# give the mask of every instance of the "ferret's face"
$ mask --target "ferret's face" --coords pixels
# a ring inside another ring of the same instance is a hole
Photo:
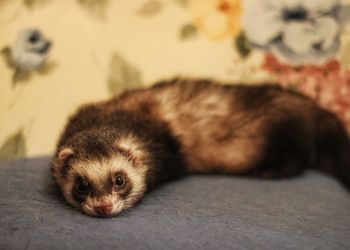
[[[87,215],[107,217],[113,216],[132,206],[143,197],[146,187],[145,179],[146,177],[146,168],[140,159],[141,156],[136,142],[131,138],[124,138],[116,140],[114,145],[102,138],[89,137],[82,140],[76,140],[75,144],[70,147],[68,146],[60,150],[57,157],[53,162],[53,175],[60,187],[66,200],[75,207],[80,207]]]

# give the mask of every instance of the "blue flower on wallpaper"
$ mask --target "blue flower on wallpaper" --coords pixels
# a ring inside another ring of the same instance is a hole
[[[340,47],[340,34],[345,23],[349,22],[350,14],[350,7],[345,5],[339,0],[245,0],[244,17],[243,23],[248,40],[256,47],[272,53],[281,60],[294,65],[309,64],[321,64],[335,56]]]

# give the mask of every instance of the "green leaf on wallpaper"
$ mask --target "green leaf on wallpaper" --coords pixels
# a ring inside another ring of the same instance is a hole
[[[32,75],[30,71],[23,70],[19,68],[16,68],[14,71],[12,78],[12,88],[16,87],[16,85],[20,83],[27,82],[30,80]]]
[[[53,61],[49,61],[47,62],[41,67],[37,70],[37,73],[41,75],[45,75],[49,74],[54,70],[56,69],[58,65],[57,62]]]
[[[11,53],[11,48],[9,47],[5,47],[1,50],[1,54],[6,64],[9,68],[15,68],[16,66],[12,58]]]
[[[234,42],[235,47],[242,58],[245,58],[250,55],[251,51],[251,49],[249,45],[248,41],[244,33],[245,32],[241,32],[236,38]]]
[[[158,0],[149,0],[139,9],[137,13],[140,15],[145,16],[152,16],[158,13],[162,10],[163,6],[163,4]]]
[[[100,19],[103,19],[105,16],[108,3],[109,0],[78,0],[78,3],[92,15]]]
[[[6,47],[1,50],[1,54],[6,64],[9,68],[13,69],[12,82],[12,88],[13,88],[20,82],[28,81],[29,80],[31,75],[30,72],[22,70],[16,66],[11,56],[11,49],[8,47]]]
[[[51,1],[52,0],[23,0],[23,3],[27,8],[32,9],[36,7],[39,7],[44,5]]]
[[[187,39],[192,38],[196,35],[197,35],[197,29],[194,25],[190,24],[186,24],[182,26],[180,30],[180,38],[183,40]]]
[[[174,0],[175,2],[176,3],[181,6],[183,7],[187,7],[188,3],[188,0]]]
[[[12,160],[12,159],[24,157],[26,154],[26,143],[23,131],[21,128],[19,131],[14,134],[9,136],[5,141],[0,148],[0,160]]]
[[[142,79],[140,71],[135,67],[129,63],[126,59],[117,53],[114,53],[111,59],[110,64],[110,70],[108,80],[108,89],[110,93],[114,95],[119,93],[124,90],[138,87],[142,86]]]

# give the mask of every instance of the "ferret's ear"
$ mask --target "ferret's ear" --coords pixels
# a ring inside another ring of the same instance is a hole
[[[64,148],[59,151],[58,155],[58,159],[60,162],[64,162],[70,157],[74,155],[74,151],[70,148],[66,147],[68,148]]]
[[[58,153],[56,158],[53,159],[52,164],[52,168],[54,176],[58,178],[64,178],[66,177],[70,167],[67,163],[68,159],[74,155],[74,151],[70,148],[66,147],[67,148],[62,148]]]

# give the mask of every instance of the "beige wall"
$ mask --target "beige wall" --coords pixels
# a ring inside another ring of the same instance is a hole
[[[139,72],[143,86],[162,78],[168,78],[179,75],[186,76],[210,77],[230,81],[239,81],[256,82],[274,77],[261,66],[267,53],[257,49],[252,51],[248,58],[241,58],[238,51],[233,46],[237,31],[232,26],[232,16],[239,11],[221,14],[215,8],[220,1],[202,1],[199,6],[197,1],[187,1],[165,0],[154,1],[140,0],[113,0],[98,1],[106,4],[105,8],[97,5],[97,10],[87,6],[89,1],[70,0],[12,1],[2,0],[0,4],[0,49],[12,44],[19,30],[26,27],[37,27],[54,43],[48,60],[52,67],[46,74],[33,73],[29,80],[19,82],[13,87],[11,81],[14,69],[8,67],[2,57],[0,61],[0,146],[6,144],[7,150],[17,151],[1,158],[46,155],[53,151],[57,139],[67,117],[79,105],[86,102],[100,100],[113,95],[107,86],[111,77],[117,82],[127,66],[130,73]],[[186,37],[181,37],[181,28],[188,23],[198,32],[191,33],[191,28]],[[18,146],[8,147],[12,144],[23,143],[25,150],[20,150]],[[21,130],[23,136],[10,137]],[[23,2],[34,2],[33,6],[27,7]],[[132,83],[124,82],[119,88],[123,88]]]

